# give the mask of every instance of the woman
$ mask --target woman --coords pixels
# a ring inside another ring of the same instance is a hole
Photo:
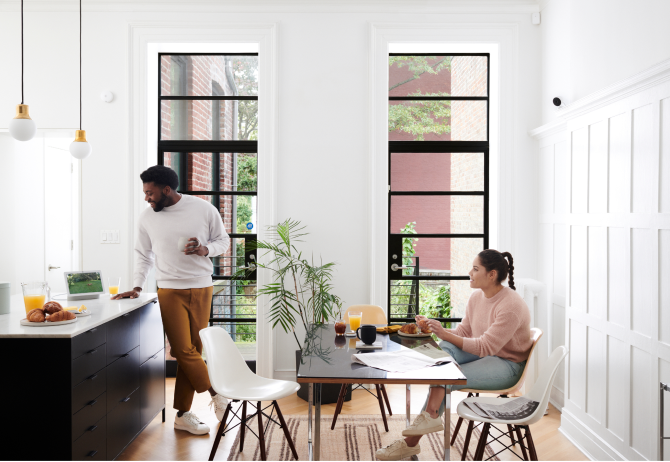
[[[495,390],[506,389],[517,383],[521,376],[532,345],[530,330],[530,312],[523,299],[515,291],[513,272],[513,259],[510,253],[489,249],[479,253],[470,272],[470,287],[477,290],[471,294],[463,321],[454,329],[444,329],[438,321],[417,315],[417,322],[426,322],[440,340],[440,347],[451,355],[460,366],[467,379],[467,385],[452,386],[452,390],[467,388]],[[428,396],[421,413],[409,427],[401,433],[407,438],[397,440],[390,445],[377,451],[376,455],[379,460],[400,460],[420,453],[419,441],[423,435],[444,429],[440,416],[444,413],[443,402],[445,391],[443,386],[435,385],[430,387]],[[501,285],[509,277],[508,287]]]

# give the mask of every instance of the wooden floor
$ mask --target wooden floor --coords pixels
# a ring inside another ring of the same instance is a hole
[[[131,445],[120,456],[116,460],[207,460],[212,446],[218,422],[213,412],[208,407],[210,398],[208,393],[196,395],[192,409],[200,419],[209,425],[212,430],[209,435],[195,436],[183,431],[174,431],[173,424],[176,412],[171,408],[174,388],[174,379],[167,379],[167,411],[166,422],[162,424],[160,415],[152,421]],[[589,459],[558,431],[560,424],[560,413],[550,405],[549,414],[532,427],[533,436],[538,454],[540,460],[585,461]],[[351,401],[344,403],[342,414],[379,414],[378,401],[364,390],[356,390]],[[278,401],[283,415],[298,414],[307,414],[307,403],[294,395]],[[405,386],[389,385],[387,389],[392,409],[399,414],[405,413]],[[424,402],[428,386],[412,386],[411,413],[419,413]],[[226,460],[236,434],[233,430],[222,439],[215,460]],[[458,403],[466,397],[465,393],[454,392],[452,396],[452,411]],[[334,412],[335,404],[322,405],[322,414],[331,416]],[[503,460],[519,460],[512,454],[505,452],[498,456]],[[465,426],[460,430],[465,433]]]

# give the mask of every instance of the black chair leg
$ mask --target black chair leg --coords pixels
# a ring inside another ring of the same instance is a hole
[[[262,404],[259,400],[257,403],[258,428],[258,433],[259,443],[261,455],[261,460],[265,461],[267,460],[266,456],[266,452],[264,434],[263,426],[262,421]]]
[[[389,430],[387,421],[384,409],[384,405],[381,394],[379,385],[375,383],[376,389],[378,402],[379,404],[382,417],[386,433],[387,432],[390,431]]]
[[[392,416],[392,412],[388,396],[384,384],[381,384],[380,387],[388,410],[388,414],[391,416]]]
[[[525,434],[528,445],[528,447],[530,454],[530,460],[535,461],[539,460],[538,459],[536,451],[530,430],[529,426],[525,426]]]
[[[509,436],[512,444],[513,447],[516,443],[513,432],[513,429],[511,425],[507,425],[508,431]]]
[[[453,446],[457,437],[459,431],[464,419],[461,417],[459,417],[454,431],[451,438],[450,445],[452,445]]]
[[[242,452],[243,450],[245,438],[246,420],[247,405],[247,401],[243,401],[242,406],[242,420],[240,424],[240,447],[239,452]]]
[[[474,460],[479,460],[480,462],[483,458],[485,451],[490,425],[489,423],[485,423],[482,429],[481,434],[476,453],[475,454]]]
[[[336,407],[331,425],[331,430],[333,430],[335,426],[337,419],[338,416],[341,411],[343,405],[344,397],[346,393],[346,390],[347,384],[342,384],[339,395],[338,394],[338,399]]]
[[[527,455],[526,448],[523,441],[521,431],[519,426],[517,425],[514,426],[517,437],[519,444],[520,445],[524,460],[527,461],[529,460]]]
[[[286,424],[282,414],[276,401],[273,402],[275,408],[287,441],[295,459],[298,460],[298,456],[288,428]]]
[[[210,454],[209,461],[213,461],[215,455],[223,433],[225,428],[228,415],[231,408],[231,403],[229,402],[227,406],[222,420],[219,425],[214,443]]]
[[[462,459],[460,460],[464,461],[467,459],[467,455],[469,446],[469,444],[473,431],[474,425],[474,421],[469,421],[465,439],[464,442],[462,455]]]

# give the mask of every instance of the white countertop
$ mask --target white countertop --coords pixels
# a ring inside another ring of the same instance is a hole
[[[22,294],[11,296],[11,305],[10,314],[0,315],[0,338],[72,338],[84,332],[143,306],[152,301],[157,299],[157,293],[145,293],[134,299],[110,300],[110,294],[103,294],[100,299],[80,300],[69,301],[65,300],[56,300],[63,306],[79,306],[83,303],[92,314],[90,316],[78,317],[75,323],[49,327],[30,327],[21,325],[20,321],[26,317]]]

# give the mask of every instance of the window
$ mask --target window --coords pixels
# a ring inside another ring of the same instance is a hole
[[[489,197],[489,54],[389,54],[389,70],[388,247],[388,322],[412,322],[417,313],[448,322],[462,319],[470,293],[468,273],[476,253],[488,247],[489,233],[488,211]]]
[[[179,193],[192,195],[208,201],[219,210],[226,230],[231,239],[231,246],[226,254],[212,258],[214,291],[209,325],[219,325],[228,331],[245,358],[249,360],[256,360],[256,273],[251,273],[247,280],[235,280],[232,275],[241,267],[247,267],[256,260],[256,253],[245,249],[245,241],[256,239],[257,177],[258,54],[163,54],[159,55],[160,71],[158,163],[177,170],[180,180]]]

